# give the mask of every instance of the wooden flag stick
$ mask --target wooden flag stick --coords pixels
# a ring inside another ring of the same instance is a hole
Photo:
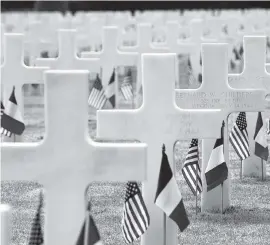
[[[264,177],[263,166],[264,168],[263,163],[264,163],[262,158],[261,161],[262,165],[261,163],[262,169],[262,182],[264,179]]]
[[[241,159],[240,164],[240,178],[242,181],[242,165],[243,163]]]
[[[198,195],[198,164],[196,164],[196,192],[195,190],[196,196],[196,204],[195,209],[196,207],[196,216],[197,214],[197,209]]]
[[[221,193],[221,214],[223,214],[223,182],[221,185],[221,190],[222,188]]]
[[[165,212],[164,214],[164,230],[163,241],[163,245],[166,245],[166,217],[167,219]]]

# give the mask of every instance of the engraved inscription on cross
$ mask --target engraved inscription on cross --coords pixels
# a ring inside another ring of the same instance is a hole
[[[2,180],[19,180],[36,181],[43,185],[46,191],[45,245],[59,244],[74,245],[78,237],[85,216],[85,201],[84,192],[87,185],[92,181],[124,181],[131,180],[144,181],[146,176],[146,144],[137,143],[101,143],[93,142],[89,136],[87,128],[88,110],[87,100],[88,94],[88,71],[62,71],[45,71],[45,102],[46,134],[44,140],[40,143],[3,143],[1,147]]]
[[[151,224],[145,235],[142,238],[142,244],[146,245],[148,244],[163,245],[164,232],[164,219],[162,211],[154,204],[154,198],[156,191],[161,159],[161,148],[163,143],[165,144],[169,162],[173,164],[173,148],[174,142],[178,139],[205,138],[216,138],[220,136],[220,126],[224,117],[219,110],[184,110],[177,107],[175,103],[175,70],[176,54],[143,54],[142,58],[143,86],[144,90],[142,107],[134,110],[122,110],[117,112],[108,110],[97,111],[97,136],[112,139],[120,138],[125,139],[136,139],[147,144],[148,148],[147,175],[147,181],[143,183],[143,194],[151,219]],[[167,219],[166,230],[166,244],[177,245],[177,231],[176,226],[172,221]]]
[[[264,109],[265,98],[265,94],[263,90],[247,89],[235,89],[230,87],[228,83],[228,44],[202,44],[202,57],[203,61],[202,74],[203,79],[201,87],[195,90],[188,89],[182,90],[176,89],[176,104],[180,107],[186,109],[221,109],[224,113],[224,120],[226,120],[230,113],[244,111],[256,111]],[[223,187],[223,193],[219,186],[209,192],[206,191],[206,184],[204,171],[207,166],[208,160],[214,144],[214,140],[203,140],[202,179],[203,184],[202,203],[202,211],[216,210],[221,208],[221,191],[223,194],[223,207],[226,208],[230,206],[230,180],[225,180]],[[224,144],[225,152],[224,151],[226,163],[229,163],[227,136],[227,125],[225,125],[225,140]]]
[[[270,74],[266,70],[266,36],[245,36],[243,41],[244,55],[244,66],[242,74],[229,74],[229,84],[234,88],[238,88],[263,89],[266,94],[270,94]],[[253,139],[255,127],[257,119],[257,113],[248,113],[247,116],[248,131],[251,155],[250,157],[243,161],[243,166],[242,170],[244,176],[256,176],[260,177],[262,174],[262,166],[261,159],[254,155],[254,148],[255,144]],[[265,107],[259,110],[253,110],[253,112],[258,111],[263,111],[268,108],[270,108],[270,101],[265,99]],[[266,165],[264,162],[263,168],[264,176],[266,173]]]
[[[48,66],[52,69],[67,70],[75,69],[82,70],[87,70],[93,72],[99,72],[99,59],[96,58],[94,59],[79,58],[76,53],[76,30],[70,30],[60,29],[58,32],[58,43],[59,47],[58,52],[58,58],[37,58],[36,63],[37,66]]]
[[[22,87],[24,84],[43,83],[43,72],[49,68],[43,67],[29,67],[24,64],[24,55],[23,48],[24,34],[12,34],[4,33],[4,62],[1,66],[1,82],[3,86],[4,90],[4,103],[6,103],[11,93],[13,86],[15,86],[15,94],[21,114],[24,115],[24,109]],[[16,141],[21,141],[20,137],[16,136]]]

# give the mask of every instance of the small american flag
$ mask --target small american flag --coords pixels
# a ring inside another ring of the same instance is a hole
[[[195,196],[200,193],[202,192],[202,191],[201,170],[198,161],[199,161],[198,144],[198,139],[192,139],[187,156],[186,157],[183,168],[182,169],[182,173],[185,179],[191,190]]]
[[[129,69],[127,73],[121,86],[121,91],[125,99],[125,100],[130,101],[131,101],[133,97],[132,86],[131,84],[132,80],[131,74],[131,70]]]
[[[246,113],[244,112],[240,112],[230,134],[229,139],[234,149],[241,160],[243,160],[249,157],[250,156],[249,145],[247,128]]]
[[[90,93],[90,95],[88,101],[89,105],[90,105],[97,109],[98,110],[102,109],[104,105],[105,104],[107,99],[105,95],[103,87],[100,79],[98,75],[97,76],[94,85]]]
[[[40,194],[40,198],[39,205],[38,209],[32,224],[30,236],[29,243],[29,245],[42,245],[44,242],[44,240],[41,225],[41,220],[40,216],[42,205],[43,200],[42,191]]]
[[[123,217],[122,218],[121,226],[124,239],[127,244],[131,243],[138,239],[148,228],[150,223],[150,218],[146,207],[144,202],[139,188],[136,182],[128,182],[127,185],[125,200]]]

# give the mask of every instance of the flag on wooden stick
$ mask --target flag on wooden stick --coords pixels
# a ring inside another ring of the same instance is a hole
[[[124,80],[121,86],[121,91],[126,101],[131,101],[133,97],[132,86],[132,80],[131,73],[131,69],[129,69],[125,77],[124,76]]]
[[[138,240],[139,237],[146,232],[150,224],[150,218],[140,190],[136,182],[128,182],[126,192],[125,198],[124,209],[121,225],[121,227],[125,242],[128,244]]]
[[[85,221],[84,222],[80,233],[78,239],[76,243],[76,245],[101,245],[103,244],[101,240],[99,232],[96,226],[93,218],[91,214],[90,213],[90,207],[91,205],[89,201],[88,203],[86,213]]]
[[[113,69],[113,71],[109,81],[109,83],[105,89],[105,95],[108,100],[109,100],[113,108],[115,108],[115,69]]]
[[[192,139],[182,170],[182,173],[184,177],[192,192],[195,196],[201,193],[202,191],[201,171],[200,169],[199,162],[198,142],[198,139]]]
[[[41,212],[42,205],[43,199],[43,195],[41,191],[40,193],[40,197],[38,209],[32,224],[30,236],[29,243],[29,245],[41,245],[44,243],[44,239],[42,231],[41,220],[40,216]]]
[[[266,127],[267,127],[266,131],[269,136],[270,134],[270,121],[269,117],[266,121]]]
[[[168,158],[165,152],[165,145],[163,145],[162,154],[162,158],[160,171],[157,190],[155,198],[155,204],[164,211],[166,215],[172,219],[178,226],[181,232],[182,232],[187,228],[190,223],[185,209],[182,197],[175,178],[174,179],[173,173],[169,164]]]
[[[268,146],[265,129],[264,130],[263,120],[261,112],[258,112],[258,116],[256,126],[254,137],[255,143],[255,155],[266,161],[268,161],[267,160],[269,156],[269,151]]]
[[[101,81],[99,77],[99,75],[97,75],[94,85],[90,93],[90,95],[88,101],[89,105],[90,105],[97,109],[98,110],[102,109],[107,99],[105,95],[105,94]]]
[[[217,139],[215,143],[214,147],[211,153],[205,172],[206,181],[207,185],[207,191],[209,191],[213,189],[224,182],[228,177],[228,169],[227,165],[225,161],[224,152],[224,126],[225,124],[224,121],[221,130],[221,138]]]
[[[15,86],[14,86],[10,97],[5,108],[1,117],[1,134],[10,137],[14,134],[17,135],[21,135],[25,129],[25,124],[24,124],[22,116],[19,110],[15,96]],[[1,105],[1,111],[2,109],[2,103]]]
[[[236,122],[232,129],[231,134],[230,132],[229,140],[231,143],[235,151],[241,160],[244,160],[250,156],[249,145],[248,134],[247,130],[247,126],[246,113],[244,112],[240,112],[236,120]]]

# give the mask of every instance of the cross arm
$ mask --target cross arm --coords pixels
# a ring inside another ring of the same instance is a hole
[[[118,51],[117,54],[117,65],[122,66],[136,66],[138,63],[138,58],[139,60],[138,53],[132,52],[124,52]]]
[[[98,110],[97,113],[97,136],[103,138],[108,138],[113,140],[118,139],[129,140],[133,139],[137,139],[138,135],[139,135],[140,131],[139,129],[136,130],[138,124],[140,120],[136,110]]]

